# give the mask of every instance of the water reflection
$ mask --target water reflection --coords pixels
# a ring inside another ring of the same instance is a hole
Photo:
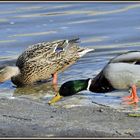
[[[16,87],[13,93],[13,97],[20,97],[29,98],[37,100],[43,99],[45,97],[49,97],[47,98],[53,97],[56,93],[54,87],[53,87],[51,82],[47,82],[39,84],[35,85],[23,87],[17,88]]]

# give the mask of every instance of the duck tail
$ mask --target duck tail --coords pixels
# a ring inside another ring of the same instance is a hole
[[[81,57],[85,55],[85,54],[89,52],[94,51],[94,49],[86,48],[84,48],[78,52],[79,57]]]
[[[79,43],[80,42],[80,38],[78,38],[80,37],[68,40],[68,43]]]

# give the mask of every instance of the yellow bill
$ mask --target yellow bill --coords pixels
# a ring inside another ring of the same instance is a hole
[[[60,96],[58,92],[55,96],[56,97],[54,97],[47,103],[50,105],[51,105],[60,100],[63,96]]]

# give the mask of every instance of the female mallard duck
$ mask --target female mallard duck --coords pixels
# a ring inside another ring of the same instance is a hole
[[[47,79],[53,76],[53,84],[57,84],[57,73],[63,70],[77,61],[77,60],[88,52],[93,50],[94,49],[80,48],[77,44],[79,39],[77,38],[78,39],[66,40],[59,40],[51,42],[45,42],[36,44],[31,46],[20,55],[17,60],[16,65],[17,66],[7,66],[4,68],[0,70],[0,82],[3,82],[11,78],[11,80],[15,85],[19,86],[28,85],[38,81]]]
[[[137,95],[136,87],[140,87],[140,51],[132,51],[120,55],[110,60],[110,61],[96,77],[92,79],[85,79],[79,80],[69,81],[65,83],[60,87],[59,92],[56,96],[52,98],[52,100],[48,103],[50,104],[54,103],[60,99],[64,96],[69,96],[77,93],[83,90],[88,90],[92,92],[101,93],[110,92],[116,89],[120,89],[119,90],[123,89],[127,89],[131,88],[131,95],[122,98],[126,100],[131,99],[132,101],[125,102],[129,104],[140,102],[139,101],[139,99]]]

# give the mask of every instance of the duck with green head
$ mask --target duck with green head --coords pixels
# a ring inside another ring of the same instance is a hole
[[[44,42],[35,44],[28,47],[18,58],[15,66],[7,66],[0,69],[0,83],[10,79],[15,85],[20,86],[30,85],[39,81],[48,79],[52,77],[53,77],[53,85],[57,85],[57,75],[60,71],[61,72],[67,68],[74,63],[88,52],[93,51],[93,49],[79,47],[78,42],[79,44],[79,38],[74,38],[76,39],[64,40],[58,40],[50,42]]]
[[[131,94],[132,95],[123,97],[123,101],[127,101],[126,103],[130,104],[139,102],[139,98],[137,94],[137,86],[139,89],[140,85],[140,51],[129,51],[131,52],[124,53],[115,57],[109,61],[109,62],[101,71],[95,78],[84,79],[78,80],[68,81],[63,84],[62,85],[59,90],[59,94],[58,92],[55,97],[52,98],[49,102],[49,104],[52,104],[61,99],[62,97],[69,96],[73,95],[79,92],[84,90],[88,90],[92,92],[99,93],[103,93],[110,92],[116,90],[127,89],[131,89]]]

